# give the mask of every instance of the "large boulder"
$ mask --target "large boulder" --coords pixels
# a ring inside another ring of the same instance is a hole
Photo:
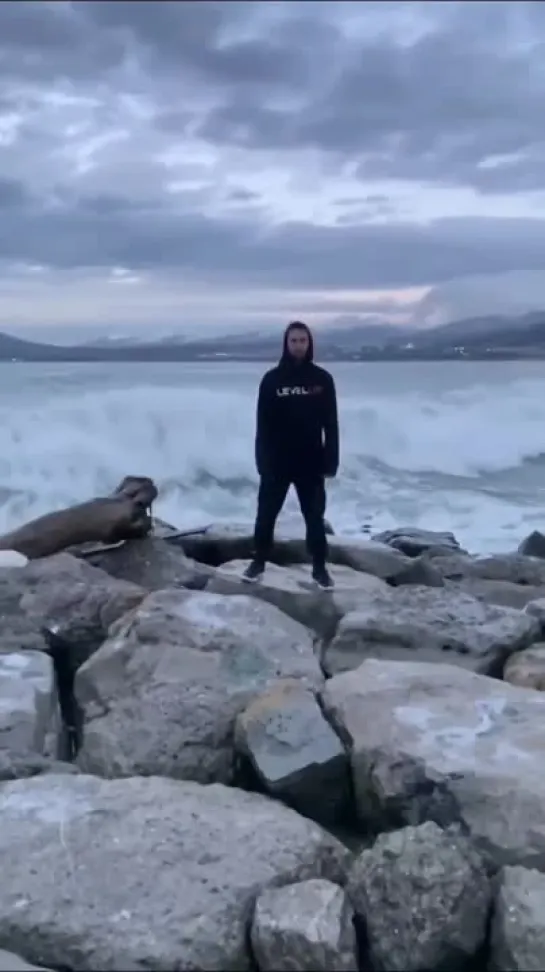
[[[341,674],[327,682],[321,697],[326,712],[351,749],[351,759],[357,809],[362,822],[379,830],[434,820],[442,826],[459,823],[479,850],[497,867],[506,864],[521,864],[545,870],[545,777],[539,771],[545,728],[545,698],[541,693],[528,691],[454,666],[414,662],[397,662],[368,659],[357,670]]]
[[[84,714],[83,744],[78,759],[82,769],[105,776],[158,774],[203,782],[231,782],[234,766],[233,732],[236,715],[257,695],[281,677],[299,678],[312,688],[320,686],[323,680],[310,632],[272,606],[249,596],[227,598],[205,592],[170,590],[149,595],[134,612],[113,626],[110,637],[98,652],[76,673],[75,694]]]
[[[48,776],[4,784],[0,789],[0,858],[3,866],[0,887],[0,940],[4,947],[39,965],[87,970],[144,972],[148,970],[249,970],[252,966],[248,945],[249,927],[254,900],[266,887],[315,878],[342,881],[350,854],[341,844],[315,824],[268,798],[219,785],[204,786],[158,778],[140,778],[106,781],[90,776]]]
[[[87,563],[99,568],[114,578],[131,582],[149,592],[179,586],[197,590],[204,588],[212,570],[186,556],[181,548],[168,543],[165,539],[152,536],[128,541],[109,549],[94,548],[94,552],[83,554]]]
[[[462,968],[475,956],[485,942],[492,895],[490,883],[481,859],[468,840],[453,830],[444,831],[432,821],[379,836],[373,847],[362,852],[352,866],[347,887],[350,899],[365,926],[372,967],[379,972],[417,972],[421,970]]]
[[[315,878],[278,888],[270,888],[262,892],[257,901],[252,925],[251,938],[253,952],[260,972],[350,972],[358,972],[357,949],[352,909],[344,891],[338,886],[327,880]]]
[[[135,584],[111,577],[103,571],[69,554],[63,553],[55,556],[30,562],[26,567],[12,573],[18,586],[20,608],[39,631],[42,627],[53,633],[56,639],[64,645],[74,668],[87,659],[103,642],[112,623],[140,603],[146,592]]]
[[[536,870],[516,866],[503,868],[500,873],[492,926],[490,968],[495,972],[541,972],[545,967],[545,875]]]
[[[446,588],[402,587],[393,590],[389,600],[383,597],[369,598],[367,605],[345,615],[340,622],[335,637],[324,648],[323,662],[326,672],[330,675],[356,668],[368,656],[396,660],[413,660],[447,662],[485,673],[500,673],[508,655],[531,644],[539,635],[539,623],[523,612],[484,603],[463,592]]]
[[[237,751],[249,761],[261,785],[266,791],[305,815],[325,825],[343,823],[351,808],[351,792],[348,756],[339,738],[324,717],[314,693],[297,679],[279,680],[266,692],[257,697],[237,718],[235,728],[235,744]]]
[[[268,564],[261,582],[250,585],[242,580],[242,575],[249,562],[243,561],[233,561],[219,567],[205,590],[223,595],[244,594],[251,595],[276,606],[286,614],[325,637],[332,635],[340,619],[348,612],[377,600],[387,603],[391,597],[392,589],[380,578],[346,567],[331,566],[330,571],[335,584],[334,590],[325,592],[318,589],[312,580],[309,568],[297,565],[289,567]]]

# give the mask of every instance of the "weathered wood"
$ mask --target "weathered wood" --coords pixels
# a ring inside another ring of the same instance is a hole
[[[112,544],[125,540],[146,537],[152,529],[151,507],[159,492],[151,478],[127,476],[110,496],[98,497],[86,502],[42,516],[0,537],[0,550],[14,550],[31,559],[47,557],[72,547],[90,542]]]

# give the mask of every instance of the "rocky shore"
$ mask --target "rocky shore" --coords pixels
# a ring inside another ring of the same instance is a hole
[[[0,554],[0,970],[47,969],[80,972],[221,972],[292,972],[370,970],[377,972],[510,972],[545,969],[545,623],[545,536],[534,532],[515,552],[486,557],[471,556],[451,535],[403,528],[372,538],[329,536],[335,592],[319,592],[312,586],[303,540],[288,527],[279,528],[274,557],[261,584],[248,586],[239,579],[253,544],[250,525],[211,526],[183,535],[156,520],[152,536],[90,551],[83,548],[32,561]]]

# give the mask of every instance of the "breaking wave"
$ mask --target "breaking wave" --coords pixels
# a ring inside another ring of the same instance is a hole
[[[253,457],[256,382],[261,368],[252,365],[178,366],[6,366],[1,366],[0,417],[0,530],[45,511],[107,491],[128,472],[153,476],[162,491],[156,514],[182,527],[218,520],[249,520],[253,515],[256,481]],[[342,467],[338,480],[331,485],[328,515],[337,530],[359,532],[366,524],[377,530],[402,522],[454,530],[465,544],[482,549],[504,548],[545,519],[545,398],[541,376],[501,378],[501,373],[474,370],[472,381],[461,380],[463,365],[452,364],[446,381],[433,372],[417,365],[343,366],[336,367],[342,431]]]

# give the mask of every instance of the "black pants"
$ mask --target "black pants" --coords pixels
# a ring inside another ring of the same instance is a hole
[[[306,527],[306,544],[314,565],[324,566],[327,558],[327,543],[324,520],[326,501],[325,482],[323,476],[301,476],[293,477],[268,475],[260,479],[254,538],[255,558],[265,563],[270,557],[273,543],[275,523],[284,503],[291,485],[295,488]]]

